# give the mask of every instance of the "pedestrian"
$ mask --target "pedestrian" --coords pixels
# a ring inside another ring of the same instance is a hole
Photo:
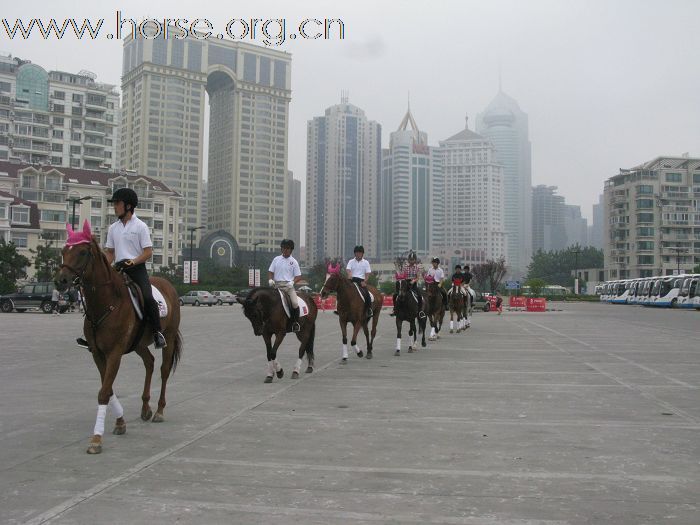
[[[52,311],[54,315],[60,315],[59,308],[60,293],[55,287],[52,292],[51,302],[52,304]]]
[[[503,299],[500,293],[497,290],[496,295],[496,309],[498,313],[498,315],[501,315],[503,310],[502,306],[503,302]]]

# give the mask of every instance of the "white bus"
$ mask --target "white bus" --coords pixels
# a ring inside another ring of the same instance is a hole
[[[686,275],[680,289],[675,306],[681,308],[694,308],[700,310],[700,274],[695,274],[691,275]]]

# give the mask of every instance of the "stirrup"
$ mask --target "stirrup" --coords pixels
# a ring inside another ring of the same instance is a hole
[[[87,342],[84,338],[80,337],[76,339],[77,346],[81,348],[89,349],[89,346]]]
[[[165,348],[167,345],[166,341],[162,333],[158,331],[153,334],[155,348]]]
[[[291,326],[292,332],[294,332],[296,333],[300,331],[301,327],[299,322],[295,321],[296,322],[293,322]]]

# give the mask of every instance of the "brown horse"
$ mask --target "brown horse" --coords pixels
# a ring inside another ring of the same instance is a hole
[[[166,301],[168,310],[167,317],[160,319],[167,345],[162,351],[161,388],[157,412],[153,414],[149,405],[151,384],[155,359],[147,347],[154,342],[151,330],[144,330],[143,323],[136,314],[127,289],[124,276],[110,266],[96,239],[92,236],[86,220],[82,234],[85,241],[79,244],[64,246],[62,253],[63,259],[55,278],[57,288],[62,291],[73,285],[82,287],[85,306],[84,333],[101,378],[101,387],[98,393],[98,410],[94,433],[87,450],[90,455],[102,452],[102,438],[107,405],[116,417],[116,423],[112,433],[119,435],[127,432],[121,404],[112,390],[119,369],[122,356],[134,350],[143,360],[146,370],[142,401],[141,419],[162,422],[166,400],[165,396],[167,383],[170,373],[174,371],[181,356],[183,345],[179,330],[180,308],[176,291],[168,281],[158,278],[151,278],[151,283],[159,289]]]
[[[337,307],[342,335],[342,363],[347,363],[348,352],[347,347],[347,323],[352,324],[353,330],[351,344],[359,358],[363,357],[363,352],[357,345],[357,336],[361,328],[363,329],[367,345],[366,359],[371,359],[378,321],[383,301],[383,295],[375,288],[368,285],[367,288],[375,298],[371,306],[373,314],[372,319],[371,338],[368,324],[367,309],[364,301],[353,282],[340,274],[335,273],[329,275],[321,291],[321,297],[325,299],[332,290],[337,293]]]
[[[457,325],[457,333],[461,332],[464,328],[464,320],[466,313],[466,299],[457,286],[453,284],[448,297],[448,303],[450,314],[450,333],[453,333],[454,329],[454,320],[456,315]]]
[[[274,374],[279,378],[283,377],[284,373],[276,358],[277,351],[287,333],[291,331],[291,323],[284,309],[278,289],[261,287],[252,289],[245,299],[239,297],[235,298],[243,307],[244,315],[251,321],[255,336],[262,336],[266,344],[268,364],[267,374],[264,383],[272,383]],[[314,357],[315,323],[317,315],[317,308],[314,302],[307,294],[297,293],[308,305],[309,311],[307,315],[299,318],[300,330],[295,334],[301,343],[299,350],[298,359],[292,372],[292,379],[298,379],[304,354],[306,353],[308,364],[306,373],[313,373]],[[272,341],[272,335],[276,337],[273,345]]]
[[[439,338],[439,333],[443,323],[445,312],[445,307],[443,301],[443,296],[440,290],[439,284],[436,282],[431,282],[426,284],[426,292],[424,295],[424,303],[427,316],[431,326],[431,332],[429,338],[430,341],[434,341]]]

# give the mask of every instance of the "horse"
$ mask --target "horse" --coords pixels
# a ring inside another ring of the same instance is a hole
[[[403,322],[409,322],[409,354],[417,350],[417,332],[416,319],[418,319],[418,327],[422,334],[421,346],[425,348],[426,344],[425,335],[426,317],[419,317],[419,306],[417,298],[415,297],[408,279],[399,279],[399,290],[396,301],[396,318],[397,336],[395,356],[400,356],[402,332],[402,326]]]
[[[347,323],[352,323],[353,329],[351,344],[359,358],[363,357],[363,352],[357,345],[357,338],[360,328],[363,329],[367,345],[366,359],[371,359],[378,321],[383,301],[383,295],[375,288],[371,286],[366,286],[374,298],[371,308],[373,312],[371,334],[370,338],[369,323],[364,298],[360,296],[354,283],[338,273],[330,273],[325,282],[321,292],[321,297],[325,299],[332,290],[337,293],[337,308],[342,335],[342,364],[347,363],[348,354],[347,347]]]
[[[443,301],[443,296],[440,290],[439,283],[434,281],[426,281],[426,291],[424,295],[424,305],[426,305],[426,313],[431,326],[431,332],[429,338],[430,342],[439,339],[439,333],[443,323],[445,312],[445,307]]]
[[[154,341],[151,332],[144,329],[144,321],[140,320],[132,304],[124,276],[112,268],[95,238],[91,233],[89,223],[85,221],[82,233],[74,232],[68,225],[69,239],[62,251],[63,261],[54,278],[57,289],[62,292],[72,285],[81,287],[85,308],[84,332],[91,353],[101,377],[101,386],[98,393],[98,409],[95,427],[87,451],[90,455],[102,453],[102,439],[107,406],[117,418],[112,434],[121,435],[126,432],[126,425],[123,415],[123,409],[112,388],[124,354],[134,351],[142,358],[146,371],[142,400],[141,419],[156,423],[164,421],[165,398],[167,381],[181,359],[183,344],[179,330],[180,318],[180,306],[176,290],[167,280],[153,277],[149,280],[162,294],[167,304],[167,316],[161,319],[162,332],[167,344],[162,350],[161,387],[157,410],[154,415],[149,405],[151,384],[155,359],[147,347]]]
[[[453,284],[452,288],[448,296],[448,303],[450,314],[450,333],[454,333],[454,320],[456,315],[457,325],[457,333],[461,332],[464,328],[464,319],[466,312],[465,308],[466,298],[461,292],[460,287]]]
[[[267,373],[264,383],[272,383],[275,374],[279,380],[283,377],[284,372],[277,360],[277,351],[287,333],[291,331],[291,322],[284,309],[280,293],[277,289],[259,287],[251,290],[245,298],[237,297],[236,299],[243,307],[243,314],[250,320],[255,335],[263,337],[266,346],[268,363]],[[307,315],[299,318],[300,330],[295,334],[301,343],[299,348],[298,359],[293,370],[292,379],[298,379],[304,354],[307,358],[307,365],[306,373],[313,373],[314,357],[315,323],[317,315],[317,308],[315,303],[307,294],[297,293],[308,305],[309,311]],[[273,345],[272,341],[272,335],[276,337]]]

